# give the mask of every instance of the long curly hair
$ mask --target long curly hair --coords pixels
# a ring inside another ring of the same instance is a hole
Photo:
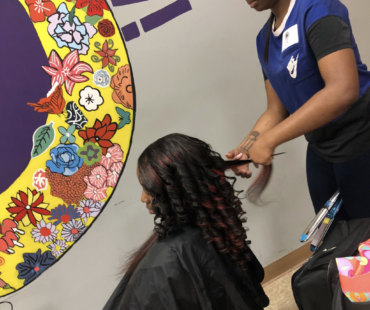
[[[145,192],[153,198],[152,207],[155,214],[153,235],[133,254],[127,263],[125,270],[128,274],[132,274],[136,267],[150,247],[157,238],[164,238],[183,225],[191,225],[199,227],[206,242],[213,243],[218,252],[225,253],[231,257],[232,261],[243,269],[247,269],[248,262],[252,259],[253,255],[249,247],[250,241],[247,240],[246,229],[242,226],[247,220],[243,217],[246,212],[242,209],[241,202],[237,195],[241,192],[234,191],[234,184],[237,178],[225,176],[226,165],[220,154],[212,150],[209,144],[195,138],[180,134],[170,134],[158,140],[146,148],[138,160],[138,174],[140,182]]]

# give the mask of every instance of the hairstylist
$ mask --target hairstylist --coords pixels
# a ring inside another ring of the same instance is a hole
[[[307,158],[307,177],[309,189],[316,213],[339,187],[344,203],[338,218],[346,220],[370,216],[370,73],[362,62],[352,31],[347,9],[339,0],[246,0],[251,8],[257,11],[271,10],[271,17],[258,35],[257,40],[258,55],[263,71],[267,96],[267,108],[243,142],[235,149],[228,153],[226,157],[243,159],[250,157],[255,164],[271,165],[274,149],[281,144],[304,135],[308,141]],[[252,176],[247,165],[233,170],[236,174],[246,178]]]

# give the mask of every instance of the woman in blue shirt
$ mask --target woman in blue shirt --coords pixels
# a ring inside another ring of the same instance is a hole
[[[357,45],[353,36],[347,8],[338,0],[246,0],[251,8],[257,11],[271,10],[271,17],[259,33],[257,39],[258,55],[264,75],[267,98],[267,108],[243,142],[235,149],[226,154],[228,158],[251,158],[256,164],[271,165],[274,149],[281,144],[303,135],[308,141],[307,158],[307,181],[316,213],[339,187],[343,200],[343,206],[337,218],[348,220],[370,216],[370,73],[361,60]],[[234,170],[236,174],[246,178],[252,176],[247,165]]]

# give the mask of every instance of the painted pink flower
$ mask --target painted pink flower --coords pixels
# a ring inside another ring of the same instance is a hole
[[[35,187],[38,191],[45,190],[46,190],[48,184],[47,181],[46,172],[42,169],[38,169],[33,175],[33,187]]]
[[[122,170],[123,166],[123,164],[122,162],[118,162],[113,164],[108,172],[107,185],[111,187],[115,187],[118,181],[118,179]]]
[[[91,199],[95,201],[95,202],[100,201],[108,197],[106,191],[108,187],[105,183],[101,188],[98,188],[89,183],[89,179],[86,175],[84,178],[84,181],[87,185],[87,187],[84,193],[84,195],[87,199]]]
[[[101,159],[100,164],[106,168],[108,170],[109,170],[113,163],[121,162],[123,159],[123,152],[118,144],[115,144],[115,145],[109,148],[108,149],[106,154],[101,156]]]
[[[105,168],[101,166],[98,166],[91,171],[91,175],[89,176],[89,180],[90,184],[98,188],[100,188],[106,183],[107,179],[107,172]]]
[[[67,55],[62,62],[60,56],[53,50],[50,55],[49,59],[49,63],[50,67],[45,66],[41,67],[52,77],[51,82],[52,87],[56,83],[62,86],[65,82],[66,91],[71,96],[75,83],[79,83],[88,81],[89,79],[81,74],[85,72],[94,72],[90,65],[84,62],[79,61],[79,57],[78,50],[75,50]]]

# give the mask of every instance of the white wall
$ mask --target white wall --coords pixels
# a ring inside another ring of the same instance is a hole
[[[37,280],[9,298],[14,305],[14,310],[101,310],[120,279],[117,275],[124,260],[124,255],[142,243],[153,228],[152,218],[140,201],[141,189],[136,179],[136,160],[144,148],[153,141],[169,133],[178,132],[198,137],[210,143],[221,155],[236,146],[243,139],[266,106],[263,80],[255,48],[255,38],[269,14],[252,12],[243,0],[190,0],[193,10],[157,29],[147,33],[142,33],[140,37],[127,43],[136,83],[137,97],[136,127],[131,151],[125,171],[114,196],[102,215],[89,231],[66,256]],[[264,199],[272,202],[268,206],[259,207],[243,204],[248,213],[249,238],[253,241],[252,248],[262,263],[266,265],[300,246],[299,236],[314,215],[308,193],[305,176],[305,162],[306,142],[302,138],[279,147],[278,151],[286,151],[286,155],[276,158],[274,175]],[[367,27],[367,21],[370,4],[368,0],[345,0],[351,15],[355,35],[364,61],[370,64],[370,50]],[[174,1],[172,0],[159,0],[114,8],[116,19],[121,26],[141,18]],[[238,180],[237,188],[244,189],[250,184],[250,180]]]

